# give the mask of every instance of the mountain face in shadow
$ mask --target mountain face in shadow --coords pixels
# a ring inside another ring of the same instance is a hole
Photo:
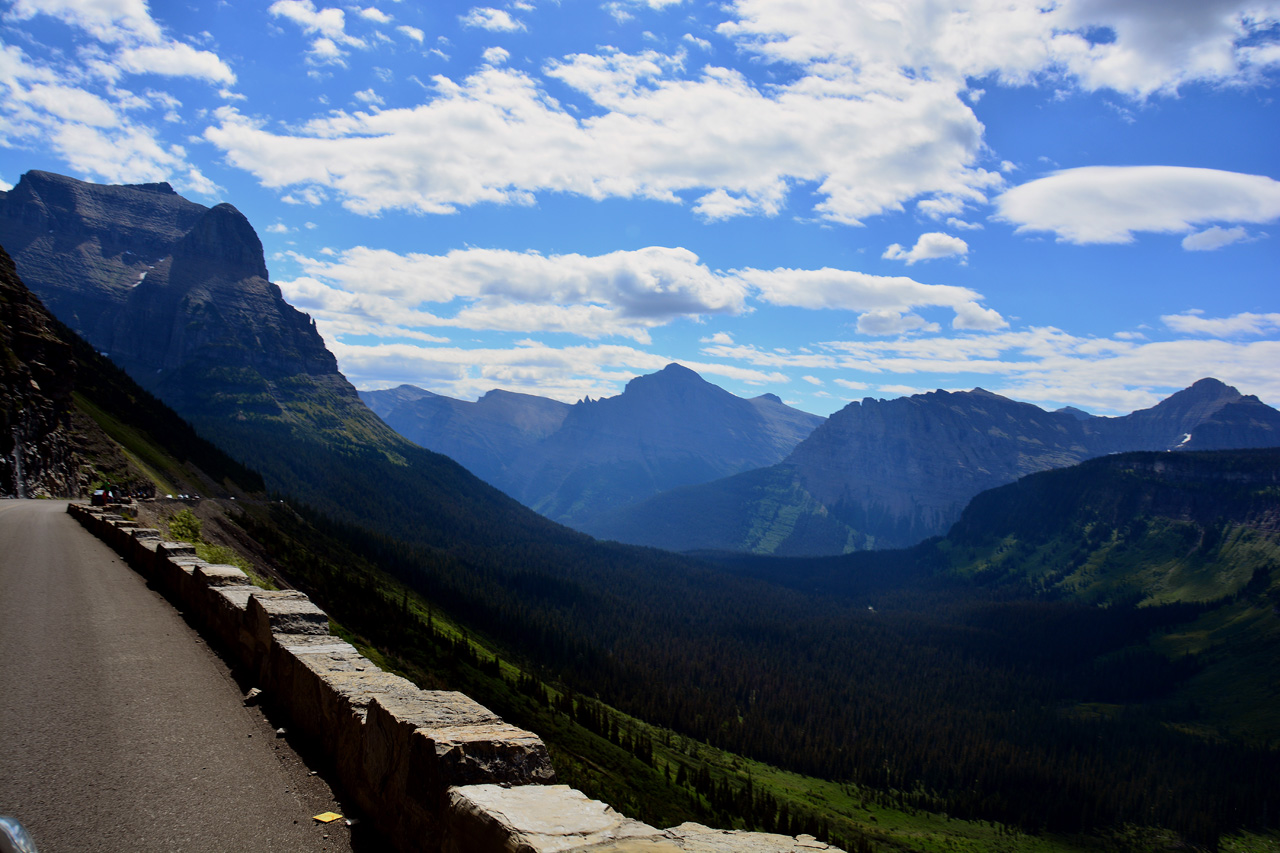
[[[772,394],[745,400],[708,382],[688,368],[673,363],[659,372],[631,380],[621,395],[569,405],[535,396],[493,390],[472,404],[408,387],[362,394],[395,430],[425,447],[449,455],[477,475],[550,518],[588,532],[595,516],[677,487],[701,483],[778,463],[824,419],[789,407]]]
[[[970,499],[981,492],[1034,472],[1063,467],[1109,453],[1142,450],[1232,449],[1280,445],[1280,412],[1214,379],[1204,379],[1151,408],[1118,418],[1082,417],[1075,411],[1050,412],[979,389],[968,392],[935,392],[890,400],[865,399],[835,413],[779,465],[698,487],[669,493],[599,519],[589,532],[602,537],[678,550],[732,550],[791,555],[819,555],[866,549],[906,547],[947,530]]]
[[[571,408],[569,404],[547,398],[494,389],[473,403],[438,394],[408,385],[392,389],[360,392],[361,399],[398,433],[423,447],[450,457],[483,480],[510,493],[509,471],[519,458],[558,428]]]
[[[368,409],[342,374],[309,317],[288,305],[268,278],[261,243],[248,221],[230,204],[207,208],[178,197],[168,185],[102,186],[44,172],[30,172],[0,198],[0,244],[8,248],[25,283],[65,322],[229,454],[261,472],[268,489],[292,496],[333,518],[414,543],[447,548],[464,542],[483,551],[499,530],[504,541],[524,537],[564,542],[570,535],[468,474],[454,462],[404,440]]]

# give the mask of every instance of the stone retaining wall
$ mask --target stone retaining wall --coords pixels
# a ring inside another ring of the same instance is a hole
[[[602,851],[661,853],[808,853],[817,850],[839,851],[811,838],[715,830],[692,823],[663,831],[629,818],[567,786],[558,784],[544,743],[532,733],[506,723],[490,711],[458,692],[421,690],[403,677],[384,672],[329,630],[328,616],[299,591],[266,591],[252,585],[237,567],[204,563],[188,543],[163,541],[160,534],[105,510],[72,503],[67,511],[92,533],[109,544],[185,613],[190,621],[237,666],[244,669],[292,728],[319,748],[359,807],[400,850],[439,853],[584,853]]]

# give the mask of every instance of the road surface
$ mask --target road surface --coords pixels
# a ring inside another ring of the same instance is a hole
[[[22,821],[41,853],[96,851],[351,851],[350,832],[342,821],[319,825],[311,816],[341,809],[320,777],[312,775],[258,709],[243,706],[242,693],[226,667],[172,607],[107,547],[66,515],[66,502],[1,500],[0,505],[0,813]]]

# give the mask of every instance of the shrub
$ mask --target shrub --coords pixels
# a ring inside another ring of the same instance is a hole
[[[202,530],[202,521],[189,510],[184,508],[169,519],[169,531],[171,536],[177,539],[193,543],[200,541]]]

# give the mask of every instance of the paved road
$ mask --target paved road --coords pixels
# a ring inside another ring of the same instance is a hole
[[[256,708],[247,708],[226,667],[170,605],[106,547],[65,514],[66,502],[0,500],[0,812],[22,820],[42,853],[73,851],[351,851],[349,832],[341,822],[322,826],[311,815],[338,807],[320,776],[314,778]]]

